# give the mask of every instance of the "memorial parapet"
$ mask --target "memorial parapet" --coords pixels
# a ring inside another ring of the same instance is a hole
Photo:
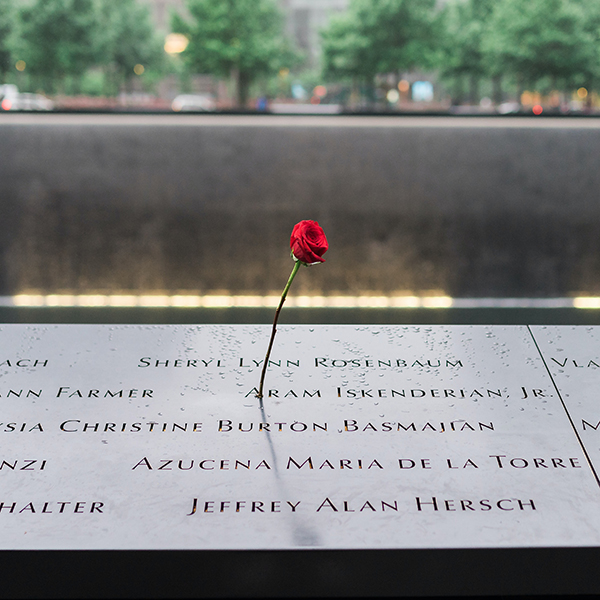
[[[5,550],[345,550],[599,547],[600,541],[600,411],[596,400],[600,379],[600,331],[587,327],[459,326],[281,326],[269,366],[263,404],[255,398],[269,326],[167,326],[5,325],[0,328],[3,354],[0,358],[1,446],[0,547]]]
[[[562,297],[582,293],[600,295],[598,252],[599,204],[588,200],[597,197],[600,181],[596,157],[600,151],[600,121],[594,119],[434,117],[311,117],[196,115],[139,115],[29,114],[4,111],[0,118],[0,194],[4,206],[0,240],[0,295],[13,295],[25,290],[54,293],[86,294],[88,289],[112,293],[220,293],[268,295],[281,288],[280,274],[288,270],[287,255],[280,253],[290,224],[309,214],[325,228],[338,257],[303,283],[302,294],[429,295],[433,289],[453,298],[528,297]]]

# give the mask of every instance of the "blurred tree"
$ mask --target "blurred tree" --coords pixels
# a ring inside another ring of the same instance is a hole
[[[79,77],[98,59],[96,15],[94,0],[35,0],[19,8],[18,31],[15,46],[15,54],[26,63],[27,72],[40,80],[47,91],[63,90],[66,76]]]
[[[371,81],[375,75],[367,62],[361,59],[368,50],[370,45],[367,36],[358,28],[357,15],[350,11],[340,15],[332,17],[327,28],[322,33],[323,71],[326,78],[349,78]]]
[[[14,26],[14,13],[12,0],[0,0],[0,71],[1,83],[11,69],[11,62],[10,39]]]
[[[437,42],[441,24],[434,0],[351,0],[348,11],[331,19],[329,26],[322,34],[323,44],[323,65],[325,77],[351,77],[370,84],[377,74],[396,73],[417,67],[430,68],[435,62]]]
[[[484,77],[492,75],[490,66],[487,62],[482,46],[483,39],[487,34],[487,23],[498,0],[455,0],[444,8],[443,19],[445,27],[439,65],[442,76],[454,80],[453,103],[460,103],[464,92],[462,83],[464,78],[469,78],[469,100],[471,104],[476,104],[479,100],[478,87],[479,81]],[[499,73],[492,73],[498,77]]]
[[[161,42],[155,33],[148,7],[138,4],[137,0],[99,0],[99,24],[98,24],[100,60],[103,65],[106,76],[106,87],[109,94],[116,95],[122,86],[141,74],[134,72],[135,65],[142,65],[143,71],[138,66],[138,71],[143,72],[152,67],[160,67],[161,62],[164,54]]]
[[[594,40],[585,25],[585,14],[582,1],[573,0],[499,0],[491,16],[488,33],[483,42],[483,50],[490,64],[500,71],[512,74],[516,79],[521,92],[525,85],[534,86],[544,78],[548,78],[553,89],[570,87],[583,73],[590,72],[596,51]]]
[[[276,73],[282,68],[289,68],[296,62],[297,56],[286,43],[283,36],[283,19],[274,0],[187,0],[187,7],[192,19],[188,21],[176,13],[172,18],[172,30],[187,36],[190,42],[182,56],[188,66],[197,72],[224,77],[230,76],[236,83],[236,104],[242,108],[246,105],[250,85],[259,77]]]
[[[572,0],[577,4],[584,15],[584,22],[583,26],[585,33],[589,36],[588,41],[590,45],[590,61],[581,70],[581,79],[576,83],[581,83],[586,85],[590,88],[598,89],[600,85],[600,2],[597,0]]]

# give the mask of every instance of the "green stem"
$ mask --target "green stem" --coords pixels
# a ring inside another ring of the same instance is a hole
[[[299,261],[296,261],[287,283],[284,289],[278,306],[275,313],[272,331],[270,340],[261,375],[259,388],[257,396],[262,404],[264,381],[270,355],[274,341],[279,314],[284,303],[293,280],[301,264]]]

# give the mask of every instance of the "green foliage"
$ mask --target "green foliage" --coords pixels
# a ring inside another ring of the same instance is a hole
[[[468,79],[469,83],[471,103],[476,103],[478,99],[478,88],[480,79],[490,75],[489,69],[483,49],[483,41],[488,35],[488,21],[498,0],[454,0],[445,7],[443,14],[444,30],[441,43],[442,49],[439,58],[439,66],[442,78],[451,83],[453,90],[453,102],[458,103],[462,101],[464,92],[464,80]]]
[[[482,45],[483,38],[488,34],[486,23],[490,16],[497,0],[457,0],[447,5],[444,13],[445,31],[443,46],[444,50],[441,63],[443,73],[449,75],[459,75],[466,74],[480,76],[486,75],[487,71]]]
[[[497,3],[489,23],[489,32],[482,45],[491,73],[510,73],[522,85],[534,86],[544,78],[549,78],[555,85],[565,88],[575,84],[583,76],[592,72],[597,62],[597,47],[590,31],[586,30],[584,2],[572,0],[502,0]]]
[[[14,13],[12,0],[0,0],[0,75],[4,79],[11,68],[12,57],[10,49],[10,40],[11,34],[14,28]]]
[[[222,77],[234,76],[237,80],[238,105],[245,105],[250,84],[258,78],[278,72],[280,68],[292,66],[296,61],[296,56],[283,37],[283,19],[274,0],[188,0],[187,7],[192,19],[187,21],[177,14],[173,15],[172,28],[174,32],[185,34],[189,39],[189,44],[182,56],[188,67],[197,73],[211,74]]]
[[[100,96],[104,95],[106,87],[104,74],[99,68],[91,68],[83,75],[79,83],[79,91],[86,96]]]
[[[346,13],[332,18],[327,29],[322,32],[323,66],[324,77],[339,78],[350,78],[355,77],[370,80],[374,77],[370,63],[363,59],[370,46],[369,40],[365,34],[358,29],[356,22],[356,14]]]
[[[22,6],[19,11],[19,26],[15,46],[15,55],[26,62],[28,72],[42,82],[45,90],[53,90],[63,86],[66,76],[81,76],[97,59],[97,52],[95,18],[95,8],[93,0],[36,0],[32,3]]]
[[[11,80],[50,92],[58,91],[114,94],[140,76],[145,87],[155,84],[163,76],[169,64],[183,79],[197,72],[235,80],[239,105],[244,106],[251,86],[257,94],[287,95],[292,81],[298,81],[298,73],[277,76],[281,69],[292,69],[301,63],[300,55],[285,41],[282,15],[278,9],[279,0],[186,0],[189,19],[173,14],[172,31],[185,34],[191,43],[180,57],[165,57],[146,4],[133,0],[0,0],[0,82]],[[414,69],[439,70],[444,80],[454,82],[458,91],[468,80],[472,101],[476,101],[479,83],[489,89],[493,80],[494,98],[500,97],[500,78],[511,84],[546,91],[584,86],[591,88],[600,84],[600,0],[450,0],[442,11],[435,0],[350,0],[348,11],[333,17],[323,34],[323,75],[326,81],[352,80],[355,92],[361,84],[366,91],[377,75],[406,72]],[[18,59],[26,61],[26,70],[22,74],[13,67]],[[144,75],[133,74],[136,64],[144,65]],[[308,79],[320,82],[320,78],[313,72]]]
[[[106,86],[109,93],[115,94],[119,92],[120,87],[133,77],[137,77],[132,69],[138,64],[144,65],[144,69],[159,67],[163,57],[162,45],[154,31],[148,7],[138,4],[136,0],[99,0],[99,17],[98,38],[100,62],[104,67],[106,78]]]
[[[347,12],[331,19],[329,27],[322,33],[323,45],[323,66],[325,76],[329,78],[340,77],[351,77],[370,82],[376,74],[404,71],[417,67],[431,68],[435,61],[440,23],[435,8],[435,0],[352,0]]]
[[[573,0],[578,6],[583,13],[584,17],[583,28],[587,38],[587,42],[590,46],[590,58],[589,62],[585,67],[581,69],[581,80],[590,87],[597,87],[600,82],[600,0]]]

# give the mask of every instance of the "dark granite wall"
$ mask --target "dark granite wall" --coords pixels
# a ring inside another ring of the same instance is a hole
[[[288,253],[289,233],[298,219],[318,219],[331,241],[326,264],[301,275],[295,284],[296,292],[442,292],[454,296],[560,296],[579,292],[600,293],[600,128],[566,125],[531,127],[526,120],[509,127],[442,120],[370,122],[345,120],[306,121],[304,125],[231,119],[211,123],[162,120],[156,124],[124,117],[122,121],[79,118],[70,123],[65,119],[25,125],[8,120],[0,121],[0,295],[22,292],[218,291],[264,293],[281,289],[292,266]]]

